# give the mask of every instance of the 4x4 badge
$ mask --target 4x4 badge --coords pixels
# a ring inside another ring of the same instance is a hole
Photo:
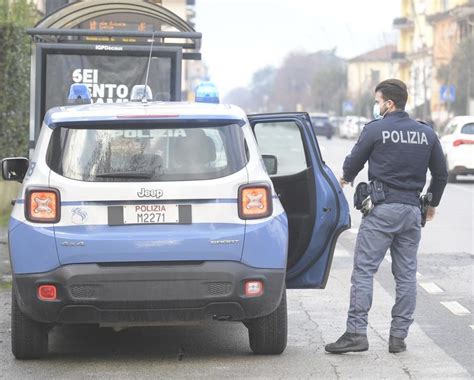
[[[155,198],[159,198],[163,196],[163,191],[160,189],[155,189],[147,190],[143,188],[139,191],[141,192],[137,192],[138,197],[143,198],[145,197],[150,198],[150,197]]]

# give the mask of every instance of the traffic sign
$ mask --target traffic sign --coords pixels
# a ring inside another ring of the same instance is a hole
[[[440,89],[440,98],[442,102],[452,103],[455,101],[456,95],[456,90],[454,85],[442,85]]]
[[[343,102],[343,112],[346,113],[350,113],[354,111],[354,106],[352,101],[348,100]]]

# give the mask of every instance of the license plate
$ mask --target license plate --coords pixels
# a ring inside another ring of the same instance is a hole
[[[124,206],[124,224],[156,224],[175,223],[179,223],[179,212],[178,205],[174,204],[155,205],[151,204],[149,205],[128,205]]]
[[[108,207],[108,224],[111,225],[146,224],[191,224],[191,205],[163,204],[137,204],[135,205],[113,206]]]

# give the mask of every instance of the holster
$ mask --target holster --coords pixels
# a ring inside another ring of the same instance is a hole
[[[427,213],[432,201],[432,193],[425,193],[427,194],[423,195],[419,198],[420,200],[421,220],[421,226],[424,227],[426,223]]]
[[[369,190],[369,186],[366,182],[361,182],[356,186],[354,194],[354,206],[357,210],[361,210],[363,208],[364,202],[370,194]]]
[[[385,202],[386,197],[384,189],[384,185],[381,181],[375,180],[374,180],[370,182],[370,187],[369,191],[371,200],[374,205],[381,204],[384,200]]]

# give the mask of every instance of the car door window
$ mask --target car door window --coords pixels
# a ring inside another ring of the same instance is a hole
[[[272,155],[277,157],[277,176],[290,175],[298,173],[304,170],[308,167],[305,155],[304,145],[299,127],[294,121],[283,121],[271,123],[256,123],[254,129],[261,155]]]
[[[467,134],[474,135],[474,123],[469,123],[471,124],[466,124],[462,127],[461,132],[463,134]]]

